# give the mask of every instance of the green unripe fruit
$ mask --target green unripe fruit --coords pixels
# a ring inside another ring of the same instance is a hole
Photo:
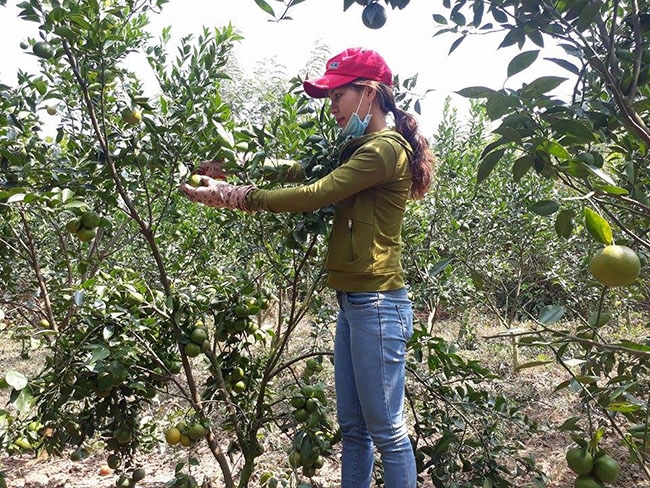
[[[207,431],[203,425],[199,423],[193,423],[189,428],[188,435],[191,440],[198,440],[202,438],[206,435]]]
[[[387,18],[385,8],[378,3],[374,2],[365,7],[362,14],[362,18],[363,24],[367,27],[371,29],[378,29],[384,26],[386,22]]]
[[[201,352],[201,346],[193,342],[189,342],[191,343],[186,344],[184,348],[185,354],[189,357],[197,357]]]
[[[145,470],[143,468],[139,468],[135,470],[134,470],[131,476],[134,482],[138,482],[145,478],[146,474]]]
[[[65,227],[67,231],[73,234],[76,234],[78,230],[79,230],[81,226],[81,222],[79,218],[75,218],[70,220],[66,223]]]
[[[120,467],[121,463],[121,458],[114,454],[112,454],[108,456],[107,461],[107,465],[112,469],[116,469]]]
[[[95,237],[96,233],[94,229],[90,229],[82,227],[77,233],[76,235],[79,240],[83,242],[89,242]]]
[[[53,48],[46,42],[40,41],[34,44],[32,48],[33,53],[38,57],[45,59],[49,59],[53,57],[55,53]]]
[[[565,457],[568,465],[570,469],[579,475],[587,475],[593,470],[593,459],[591,453],[581,448],[577,447],[568,450]]]
[[[195,343],[196,344],[201,345],[207,340],[208,336],[207,331],[202,327],[195,327],[192,331],[190,337],[191,341]]]
[[[243,381],[237,381],[232,387],[233,391],[237,393],[241,393],[246,390],[246,383]]]
[[[593,473],[598,479],[604,483],[612,483],[618,479],[621,469],[619,463],[612,457],[608,455],[604,455],[597,458],[594,464]]]
[[[603,488],[604,486],[602,482],[596,478],[592,476],[588,475],[582,475],[578,476],[574,482],[574,488]]]
[[[136,108],[127,107],[122,110],[121,115],[123,121],[131,125],[136,125],[140,123],[142,116],[140,111]]]
[[[192,174],[188,180],[188,184],[193,187],[198,187],[202,185],[202,179],[200,175],[196,174],[193,175]]]
[[[82,214],[81,218],[81,222],[83,226],[89,229],[94,229],[99,225],[101,217],[97,213],[93,211],[87,211]]]
[[[610,287],[627,286],[633,283],[640,274],[641,267],[641,263],[639,258],[635,251],[626,246],[618,245],[608,245],[599,251],[592,259],[589,266],[589,270],[597,281],[602,284]]]

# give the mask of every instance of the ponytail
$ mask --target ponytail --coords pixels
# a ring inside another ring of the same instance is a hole
[[[427,140],[419,131],[419,124],[414,116],[397,107],[394,95],[391,87],[383,83],[369,80],[356,80],[351,84],[372,87],[377,93],[377,100],[379,100],[381,110],[386,114],[392,113],[395,120],[395,130],[403,136],[413,149],[413,153],[409,160],[409,164],[412,175],[411,198],[416,200],[424,197],[432,183],[435,158]]]

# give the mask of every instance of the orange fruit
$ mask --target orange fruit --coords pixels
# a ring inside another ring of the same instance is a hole
[[[618,245],[608,245],[599,251],[592,259],[589,266],[589,270],[596,280],[603,285],[612,287],[621,286],[627,286],[633,283],[640,273],[641,265],[640,260],[635,251],[626,246]]]
[[[170,427],[165,433],[165,438],[168,444],[172,445],[172,446],[177,444],[180,442],[181,438],[181,432],[178,428],[174,427]]]

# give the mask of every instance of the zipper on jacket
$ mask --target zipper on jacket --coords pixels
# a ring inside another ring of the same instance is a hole
[[[357,259],[355,251],[354,240],[354,236],[353,221],[352,219],[348,219],[347,226],[349,230],[349,247],[352,260],[356,260]]]

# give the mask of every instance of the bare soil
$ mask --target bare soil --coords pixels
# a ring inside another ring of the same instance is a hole
[[[450,319],[436,323],[434,333],[459,343],[461,356],[478,360],[502,377],[492,385],[495,389],[520,402],[525,413],[539,422],[540,432],[525,440],[525,449],[547,476],[547,488],[571,488],[575,477],[567,468],[564,459],[565,450],[572,442],[568,434],[555,429],[571,416],[583,414],[577,409],[575,396],[565,390],[559,393],[553,393],[554,388],[566,378],[564,371],[553,363],[513,373],[512,350],[508,339],[483,339],[495,333],[486,321],[478,319],[474,340],[459,337],[459,324]],[[115,474],[100,475],[100,467],[106,463],[106,453],[99,449],[93,451],[91,446],[88,457],[79,462],[71,462],[68,457],[49,458],[26,454],[0,458],[0,470],[5,472],[9,488],[55,488],[112,487],[115,482]],[[138,488],[163,488],[174,476],[174,465],[180,461],[187,461],[188,451],[173,450],[161,442],[152,452],[141,454],[136,462],[147,470],[147,477],[138,484]],[[630,461],[628,451],[614,441],[614,436],[606,437],[603,446],[619,461],[623,469],[621,476],[611,488],[650,488],[650,484],[638,466]],[[260,458],[256,473],[249,487],[260,487],[259,476],[266,471],[277,471],[286,465],[285,440],[280,434],[264,439],[265,454]],[[39,366],[38,358],[20,359],[20,348],[15,342],[6,340],[5,334],[0,331],[0,375],[13,368],[28,374],[36,372]],[[223,487],[219,466],[203,443],[191,454],[201,461],[193,474],[204,487]],[[312,481],[314,487],[330,488],[339,487],[340,454],[336,452]],[[535,487],[531,480],[522,480],[521,488]],[[6,391],[0,391],[0,400],[5,404],[7,397]],[[432,487],[430,482],[421,484],[422,488]],[[235,456],[230,462],[241,462]]]

